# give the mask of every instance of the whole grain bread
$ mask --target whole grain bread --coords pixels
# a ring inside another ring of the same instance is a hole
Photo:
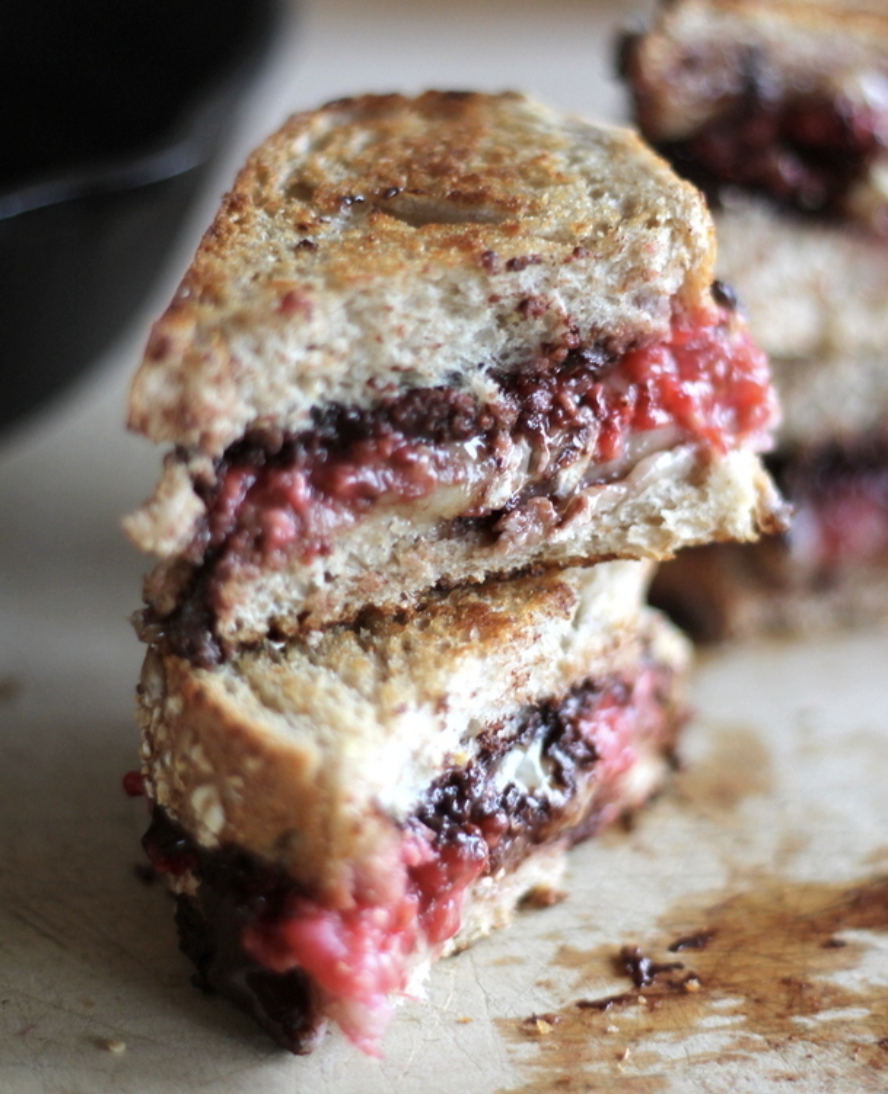
[[[755,540],[762,531],[780,531],[786,519],[786,507],[755,453],[740,449],[716,458],[689,444],[642,459],[626,477],[614,483],[597,483],[579,492],[564,515],[544,498],[533,497],[500,520],[495,538],[485,524],[446,524],[417,508],[387,508],[338,536],[334,551],[305,561],[297,557],[276,567],[229,567],[212,606],[206,641],[217,644],[225,656],[269,633],[292,637],[332,622],[352,620],[369,604],[383,611],[413,610],[428,588],[448,588],[511,574],[617,558],[664,559],[687,546],[718,540]],[[199,568],[175,556],[156,567],[145,582],[145,601],[162,618],[189,600]],[[188,656],[202,637],[179,636],[174,617],[160,626]]]
[[[145,599],[156,621],[187,615],[186,637],[175,621],[176,649],[206,659],[273,633],[288,635],[354,617],[367,604],[391,610],[412,605],[425,591],[525,570],[621,557],[666,557],[685,545],[714,539],[750,539],[782,522],[781,504],[752,453],[767,444],[767,425],[720,448],[672,426],[640,433],[614,465],[601,467],[592,426],[534,478],[549,461],[548,440],[504,430],[488,451],[480,439],[414,445],[413,458],[446,464],[432,492],[348,513],[318,549],[263,554],[207,543],[229,454],[253,445],[259,462],[294,437],[314,437],[332,414],[381,413],[405,393],[467,402],[475,419],[503,417],[510,374],[534,375],[558,368],[568,354],[600,354],[616,368],[625,350],[669,340],[683,315],[693,323],[722,323],[733,348],[745,343],[742,322],[717,310],[710,292],[714,257],[712,225],[701,198],[633,135],[560,115],[518,95],[428,93],[415,99],[366,96],[295,116],[253,154],[203,242],[174,302],[156,326],[130,396],[131,424],[158,442],[173,444],[156,495],[125,523],[132,540],[162,560],[145,585]],[[463,469],[446,479],[453,460]]]
[[[433,779],[449,766],[465,766],[477,755],[479,735],[495,727],[504,732],[523,708],[564,695],[582,681],[630,677],[647,661],[671,666],[678,682],[688,657],[684,640],[641,603],[650,572],[648,563],[629,561],[467,588],[432,597],[414,617],[394,619],[372,614],[353,627],[334,627],[287,645],[266,643],[208,671],[153,648],[147,653],[139,693],[139,719],[143,732],[143,769],[150,798],[206,848],[235,845],[278,866],[332,907],[347,907],[357,892],[382,900],[402,838],[401,827]],[[640,804],[655,781],[652,770],[626,792],[626,805]],[[661,775],[662,758],[648,758]]]
[[[155,326],[130,396],[130,426],[156,441],[214,457],[250,429],[296,430],[308,426],[313,409],[333,402],[361,408],[397,386],[453,385],[485,401],[494,389],[487,368],[514,369],[544,351],[605,341],[617,351],[632,342],[666,336],[676,306],[696,307],[707,298],[714,258],[713,232],[701,198],[631,133],[565,117],[519,95],[430,92],[412,100],[397,95],[350,98],[292,118],[253,153],[210,227],[170,307]]]

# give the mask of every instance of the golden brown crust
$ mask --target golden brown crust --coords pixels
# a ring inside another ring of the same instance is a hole
[[[216,455],[251,426],[304,427],[312,407],[329,401],[361,406],[393,385],[454,383],[483,398],[489,385],[484,365],[507,367],[530,360],[542,347],[607,338],[614,344],[666,334],[675,302],[702,303],[711,281],[715,242],[702,200],[631,133],[563,117],[516,94],[492,95],[430,92],[417,98],[364,96],[294,116],[252,155],[207,233],[171,306],[154,328],[130,399],[130,425],[153,439]]]
[[[216,634],[225,649],[263,637],[270,624],[281,633],[293,635],[335,620],[354,618],[358,605],[372,604],[386,611],[412,607],[427,588],[442,584],[448,587],[542,567],[562,567],[618,558],[665,559],[684,547],[717,539],[755,540],[760,533],[784,529],[786,507],[754,453],[738,450],[716,460],[687,446],[644,460],[626,480],[613,484],[599,484],[581,492],[567,515],[553,523],[532,510],[532,503],[513,512],[514,527],[495,541],[484,531],[453,536],[423,520],[422,514],[382,515],[375,521],[367,520],[351,535],[341,536],[335,553],[306,566],[298,563],[281,570],[244,570],[242,579],[228,578],[225,601],[215,612]]]
[[[383,877],[397,846],[391,821],[365,806],[360,816],[349,816],[349,786],[340,778],[336,752],[317,742],[304,730],[295,741],[288,737],[286,721],[264,707],[244,681],[194,671],[186,661],[172,657],[160,658],[150,650],[143,668],[138,714],[143,731],[143,762],[153,799],[205,844],[232,843],[292,865],[295,878],[325,894],[334,906],[347,906],[358,883],[352,871],[363,864],[377,877]],[[309,704],[313,696],[311,682],[305,681],[305,699]]]
[[[297,557],[277,566],[228,566],[222,589],[213,601],[212,636],[227,654],[270,633],[293,636],[330,623],[353,620],[366,605],[392,611],[412,608],[425,591],[436,586],[450,587],[537,568],[570,566],[617,558],[665,559],[689,545],[728,539],[753,540],[761,533],[784,528],[786,508],[754,452],[739,449],[718,457],[693,445],[681,445],[640,460],[620,481],[594,484],[577,492],[572,504],[560,515],[545,498],[533,497],[510,513],[494,537],[486,527],[460,526],[456,532],[426,507],[394,507],[366,515],[355,527],[339,534],[333,552],[305,561]],[[194,565],[175,556],[160,563],[145,582],[146,603],[163,619],[188,590]]]

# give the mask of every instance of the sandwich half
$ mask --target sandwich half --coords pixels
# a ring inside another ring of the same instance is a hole
[[[375,1053],[396,998],[417,991],[431,962],[504,924],[522,898],[552,899],[569,846],[641,805],[663,782],[683,713],[681,686],[687,655],[686,641],[644,601],[650,563],[618,561],[432,594],[414,616],[389,617],[371,609],[357,621],[284,642],[265,641],[217,666],[202,668],[158,646],[148,650],[139,691],[143,785],[153,812],[144,848],[177,893],[180,945],[196,964],[201,982],[239,1001],[291,1051],[308,1052],[332,1019],[364,1050]]]
[[[661,5],[650,28],[625,40],[621,62],[641,132],[682,174],[704,188],[713,211],[718,239],[718,275],[734,287],[756,338],[769,355],[784,414],[776,451],[765,460],[797,512],[789,533],[748,550],[706,548],[681,557],[658,576],[657,595],[700,634],[715,637],[763,629],[796,629],[864,620],[888,609],[888,293],[888,8],[878,0],[681,0]]]
[[[688,545],[719,539],[748,540],[783,523],[782,503],[758,461],[777,416],[765,355],[753,345],[726,289],[713,283],[714,239],[705,201],[632,134],[559,115],[520,96],[431,92],[414,99],[392,96],[347,99],[292,118],[253,154],[226,199],[167,312],[156,325],[130,395],[130,425],[169,450],[156,495],[126,523],[134,542],[160,559],[145,585],[144,635],[161,634],[175,653],[205,668],[222,662],[243,645],[355,619],[369,605],[388,611],[410,608],[428,591],[523,571],[616,558],[663,558]]]
[[[290,1050],[308,1051],[331,1019],[364,1050],[375,1052],[395,999],[416,990],[430,962],[503,924],[523,897],[554,892],[568,846],[642,804],[663,781],[681,719],[686,643],[644,600],[654,560],[714,539],[748,540],[783,523],[783,503],[759,460],[778,415],[765,357],[752,343],[727,288],[713,282],[713,230],[704,200],[633,135],[558,115],[520,96],[434,93],[344,100],[293,118],[254,153],[223,205],[169,309],[155,327],[131,393],[130,424],[168,450],[156,495],[126,523],[135,543],[158,556],[137,626],[149,648],[138,693],[143,767],[129,784],[147,793],[153,816],[144,847],[177,893],[180,939],[203,984],[238,999]]]

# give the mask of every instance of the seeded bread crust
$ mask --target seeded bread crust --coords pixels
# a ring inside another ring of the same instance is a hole
[[[542,350],[605,341],[617,351],[634,341],[666,336],[675,306],[705,305],[714,259],[713,232],[702,199],[629,131],[599,127],[558,114],[517,94],[492,95],[430,92],[412,101],[397,95],[348,99],[293,117],[252,155],[202,242],[175,298],[153,331],[130,396],[130,426],[156,441],[214,457],[250,429],[305,429],[313,407],[334,402],[360,407],[397,387],[444,384],[460,387],[485,401],[494,390],[485,366],[508,369],[534,359]]]
[[[266,644],[212,670],[197,669],[183,659],[148,650],[139,691],[138,717],[143,731],[143,768],[150,796],[206,848],[232,843],[280,865],[333,906],[346,907],[356,891],[384,899],[386,881],[400,846],[398,823],[409,815],[426,787],[445,765],[469,763],[481,732],[514,716],[526,705],[561,696],[574,684],[635,669],[644,655],[682,671],[688,655],[684,640],[641,604],[650,569],[644,562],[613,562],[585,569],[464,589],[433,598],[410,620],[376,617],[355,628],[336,627],[284,648]]]

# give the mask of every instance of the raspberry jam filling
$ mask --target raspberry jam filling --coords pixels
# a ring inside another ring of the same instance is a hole
[[[807,96],[772,102],[753,93],[736,104],[735,108],[688,138],[659,144],[658,148],[682,174],[715,199],[721,186],[735,186],[765,194],[773,200],[802,212],[838,216],[844,215],[851,190],[866,177],[877,156],[885,150],[888,122],[884,114],[842,99]]]
[[[321,1019],[332,1018],[364,1050],[374,1055],[391,1014],[391,996],[406,991],[411,969],[426,956],[434,956],[460,929],[465,891],[483,874],[512,869],[539,843],[585,837],[638,802],[621,785],[641,753],[669,754],[677,721],[670,702],[671,672],[648,666],[631,683],[616,679],[601,688],[589,684],[575,689],[561,701],[533,708],[512,724],[483,734],[477,756],[467,767],[453,768],[433,783],[418,809],[402,828],[401,876],[385,905],[356,896],[351,908],[332,908],[313,898],[280,870],[234,847],[208,851],[199,847],[157,807],[143,844],[157,870],[175,876],[192,875],[200,882],[195,898],[184,897],[180,926],[183,947],[195,960],[204,983],[242,1000],[250,976],[263,987],[246,1001],[275,1036],[295,1052],[314,1039]],[[230,936],[235,923],[235,945],[219,943]]]
[[[669,340],[632,349],[615,361],[599,350],[573,350],[513,373],[494,375],[501,393],[497,403],[479,407],[468,394],[447,388],[415,389],[365,410],[332,406],[311,429],[275,442],[247,439],[230,449],[219,465],[216,487],[207,493],[208,520],[200,545],[221,569],[244,562],[275,567],[296,556],[304,561],[330,553],[337,534],[359,522],[371,509],[409,504],[432,511],[435,519],[476,518],[511,512],[528,495],[549,494],[556,503],[568,502],[559,495],[558,473],[581,460],[589,467],[581,479],[584,487],[619,477],[631,469],[633,440],[660,430],[663,446],[690,439],[721,453],[741,442],[763,447],[776,413],[766,360],[733,317],[730,305],[724,303],[702,316],[676,319]]]
[[[773,470],[797,510],[787,540],[793,562],[807,573],[828,576],[845,566],[888,560],[888,440],[869,437],[852,444],[833,445],[776,465]]]

